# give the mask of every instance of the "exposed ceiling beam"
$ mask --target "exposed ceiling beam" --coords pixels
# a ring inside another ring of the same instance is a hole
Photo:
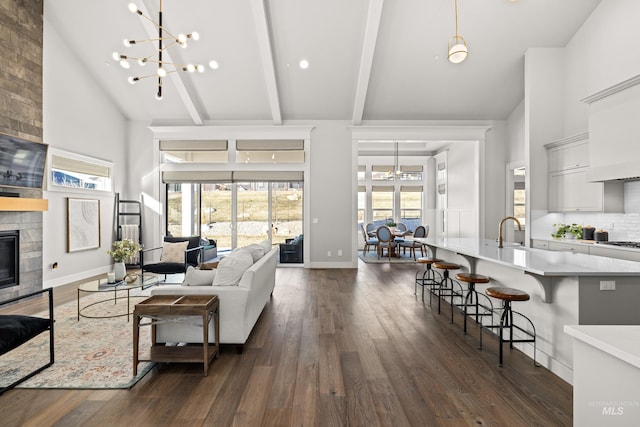
[[[194,124],[199,125],[203,125],[204,121],[201,113],[188,89],[183,81],[181,72],[176,72],[168,75],[175,87],[180,97]],[[140,10],[147,16],[153,19],[158,16],[158,10],[150,5],[151,0],[142,0]],[[141,20],[149,39],[154,39],[158,37],[158,29],[150,22],[145,19]],[[168,50],[164,50],[162,54],[164,63],[175,62],[172,58]],[[163,21],[163,26],[167,25]]]
[[[254,17],[259,48],[269,103],[274,124],[282,125],[282,119],[280,107],[277,83],[275,72],[270,34],[265,5],[263,0],[252,0],[252,8],[254,13]]]
[[[366,98],[370,77],[380,23],[384,0],[370,0],[365,29],[362,52],[356,90],[352,121],[353,125],[360,125],[362,122]]]

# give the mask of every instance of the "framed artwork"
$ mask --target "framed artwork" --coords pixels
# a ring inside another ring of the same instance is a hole
[[[98,248],[100,247],[100,201],[93,199],[87,199],[67,198],[67,252],[73,252]]]

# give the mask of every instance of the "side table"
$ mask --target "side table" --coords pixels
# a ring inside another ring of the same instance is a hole
[[[219,355],[219,301],[217,295],[154,295],[135,305],[133,316],[133,374],[137,376],[137,366],[139,362],[147,361],[164,362],[204,362],[204,376],[208,375],[208,366],[212,359]],[[170,321],[175,322],[187,322],[189,317],[199,316],[202,318],[203,340],[202,349],[198,346],[176,346],[156,345],[156,324]],[[139,327],[151,324],[152,345],[148,355],[139,356]],[[209,321],[214,318],[214,328],[215,344],[211,345],[208,341],[209,331]],[[141,323],[142,318],[151,319],[146,323]]]

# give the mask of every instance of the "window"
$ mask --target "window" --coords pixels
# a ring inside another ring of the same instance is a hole
[[[421,224],[423,199],[422,201],[423,192],[421,186],[402,186],[400,189],[400,221],[406,224],[410,230],[415,230],[416,227]]]
[[[373,222],[385,222],[389,219],[393,219],[394,193],[394,187],[390,186],[374,186],[372,189],[372,218]]]
[[[358,186],[358,192],[357,213],[358,223],[364,224],[366,217],[366,198],[367,194],[365,186]]]
[[[513,209],[514,211],[514,215],[519,221],[523,228],[525,226],[526,218],[526,213],[525,168],[514,168],[514,191],[513,195],[514,205]],[[517,224],[514,223],[514,229],[517,229]]]
[[[51,148],[49,183],[49,190],[66,190],[70,189],[94,191],[112,191],[112,163],[97,159],[64,151]]]

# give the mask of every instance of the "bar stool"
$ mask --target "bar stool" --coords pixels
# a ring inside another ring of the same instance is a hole
[[[450,296],[451,310],[451,323],[453,323],[453,315],[454,303],[453,301],[454,297],[462,297],[462,288],[460,283],[450,278],[449,270],[458,270],[462,268],[459,264],[442,261],[433,262],[433,267],[438,269],[443,270],[442,277],[438,292],[438,313],[440,313],[440,304],[442,297]],[[461,292],[457,292],[454,287],[456,282]]]
[[[499,340],[499,366],[503,367],[503,342],[510,342],[510,348],[513,348],[513,343],[520,342],[534,342],[534,366],[538,367],[536,360],[536,336],[535,327],[529,318],[518,312],[512,310],[511,301],[528,301],[530,298],[529,294],[523,291],[516,289],[504,287],[489,287],[484,292],[489,296],[503,301],[502,314],[498,325],[481,326],[480,333],[480,348],[482,348],[482,328],[497,328]],[[514,324],[514,314],[526,320],[532,329],[532,332],[519,326]],[[515,328],[529,338],[514,339],[513,332]],[[503,334],[504,329],[509,329],[509,339],[504,339]]]
[[[418,270],[415,276],[414,295],[417,295],[417,287],[418,285],[422,287],[422,300],[424,303],[424,286],[440,286],[440,281],[443,279],[439,273],[432,269],[432,264],[442,261],[442,260],[436,258],[426,257],[421,257],[416,260],[420,264],[424,264],[425,266],[424,270]],[[429,305],[431,305],[433,292],[430,290],[430,298]],[[441,277],[436,281],[436,274]]]
[[[467,283],[468,287],[463,304],[464,321],[463,332],[465,335],[467,332],[467,316],[470,314],[475,316],[476,323],[479,323],[479,316],[492,315],[493,310],[493,306],[490,299],[483,295],[478,293],[474,286],[479,283],[481,284],[490,282],[490,278],[487,276],[471,273],[456,273],[456,280]],[[481,305],[479,301],[480,294],[487,300],[488,306]],[[468,310],[471,305],[474,311],[473,313],[469,313]],[[480,308],[485,309],[481,314]]]

